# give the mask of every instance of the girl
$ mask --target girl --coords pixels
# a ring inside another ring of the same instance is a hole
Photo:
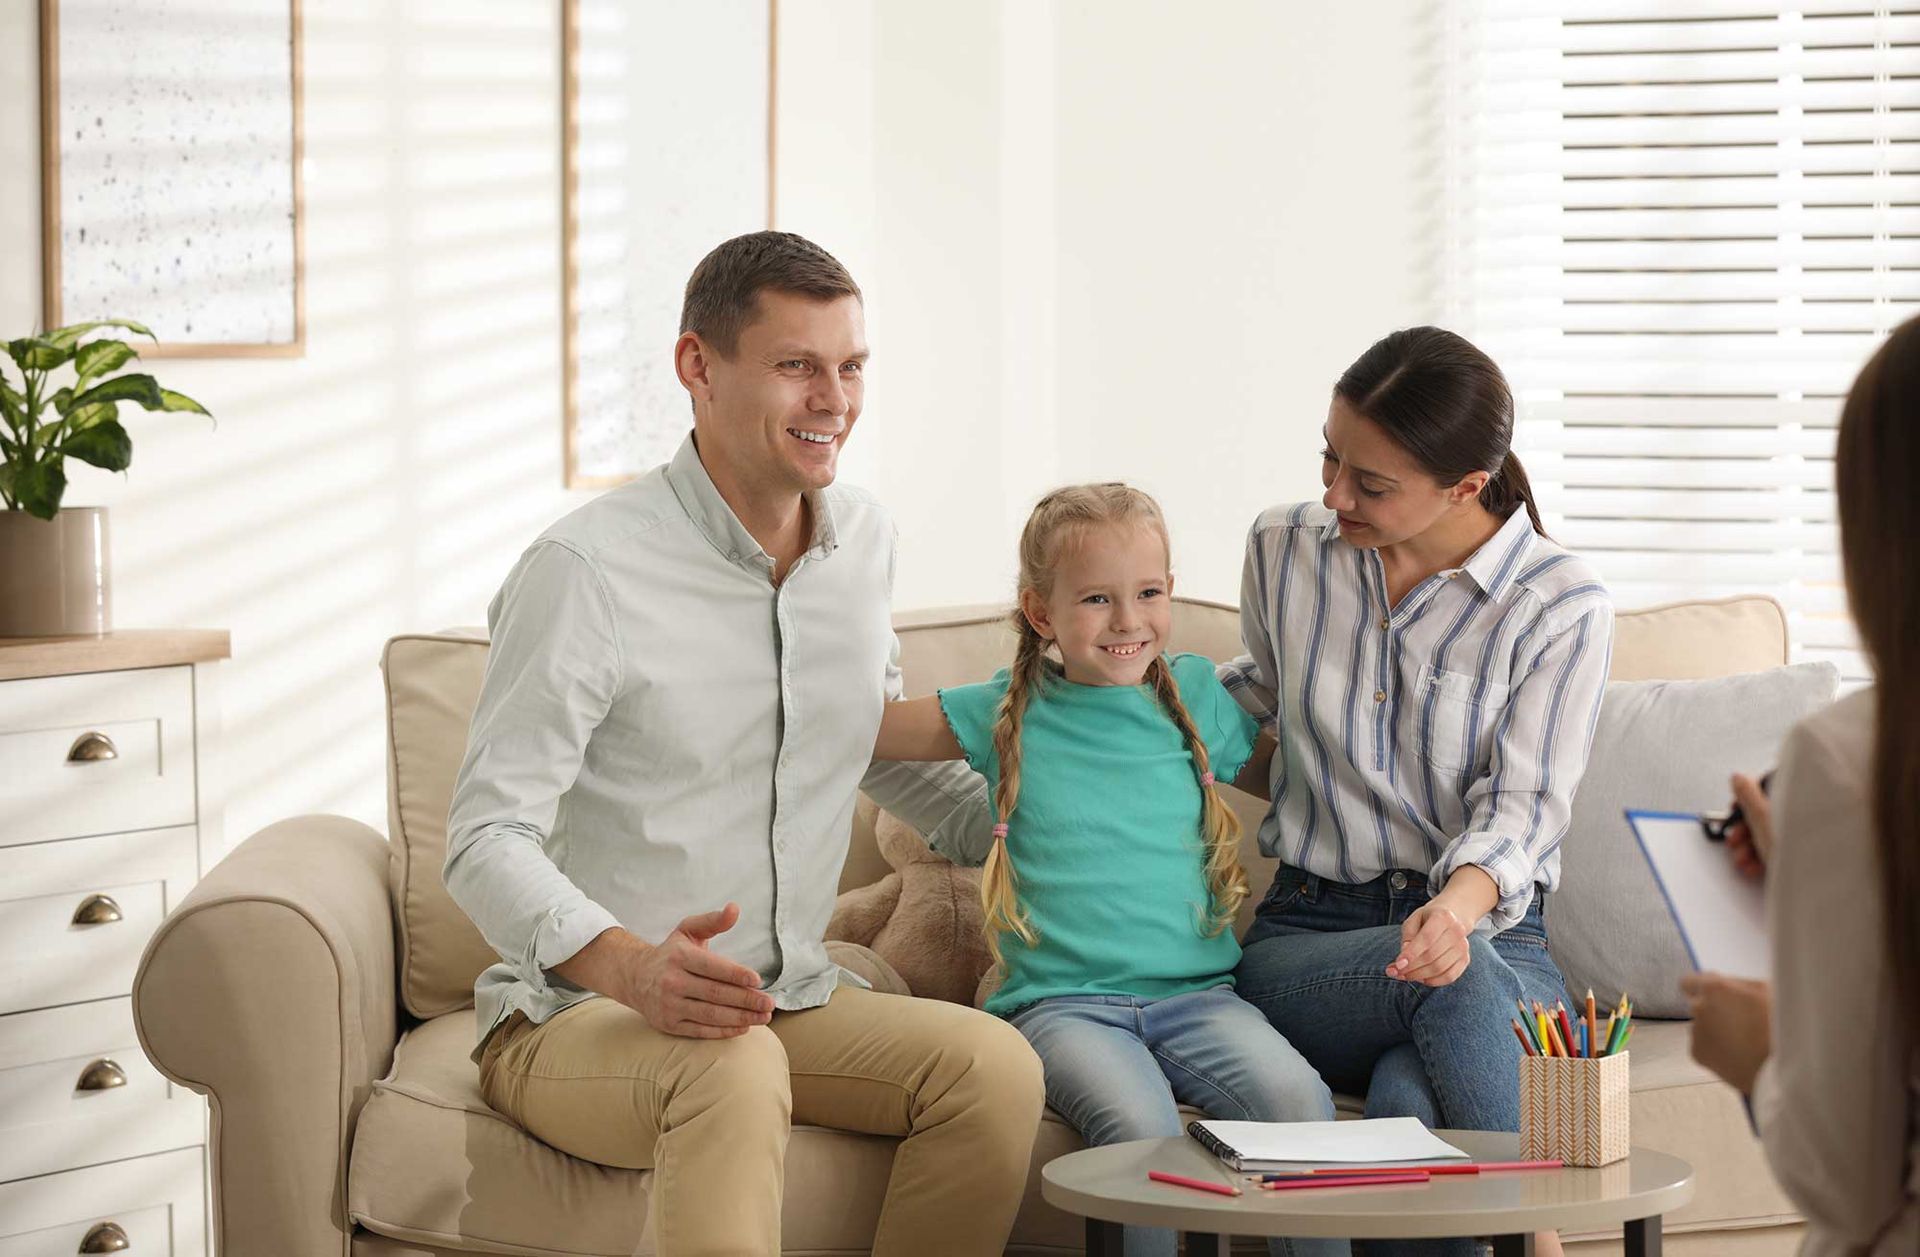
[[[1324,432],[1322,503],[1272,508],[1249,532],[1241,600],[1242,636],[1250,654],[1222,668],[1222,678],[1245,708],[1280,732],[1260,846],[1283,861],[1245,939],[1238,988],[1337,1090],[1366,1096],[1368,1116],[1418,1116],[1431,1127],[1518,1130],[1517,1044],[1508,1023],[1516,1001],[1565,999],[1563,981],[1548,952],[1541,899],[1558,884],[1558,857],[1608,674],[1613,618],[1609,596],[1589,566],[1544,536],[1525,474],[1510,449],[1514,405],[1495,363],[1458,335],[1428,326],[1396,332],[1371,347],[1336,383]],[[1371,1242],[1368,1253],[1472,1254],[1470,1241]],[[1562,1251],[1551,1234],[1537,1237],[1542,1257]]]
[[[1850,609],[1876,676],[1876,686],[1855,692],[1799,724],[1784,746],[1776,777],[1777,811],[1750,779],[1736,782],[1746,817],[1745,861],[1766,864],[1773,984],[1705,973],[1682,979],[1692,1002],[1694,1056],[1748,1096],[1774,1175],[1808,1220],[1802,1257],[1907,1257],[1920,1251],[1920,894],[1920,735],[1911,714],[1920,698],[1920,575],[1909,555],[1920,521],[1912,486],[1920,468],[1920,317],[1902,324],[1861,371],[1844,404],[1835,452],[1841,551]]]
[[[998,819],[984,863],[982,890],[990,942],[1002,981],[984,1005],[1025,1034],[1044,1064],[1047,1101],[1092,1145],[1181,1134],[1181,1102],[1227,1120],[1330,1120],[1332,1097],[1320,1078],[1255,1009],[1234,995],[1232,972],[1240,953],[1230,929],[1249,886],[1237,858],[1238,826],[1216,783],[1265,778],[1264,757],[1253,756],[1257,731],[1199,656],[1165,654],[1171,629],[1168,537],[1160,510],[1148,495],[1118,483],[1057,489],[1038,503],[1020,539],[1015,663],[988,682],[943,690],[934,698],[889,704],[875,750],[879,759],[966,759],[992,786]],[[1172,1232],[1128,1227],[1124,1245],[1129,1257],[1175,1252]],[[1274,1240],[1273,1252],[1335,1257],[1350,1250],[1345,1240]]]

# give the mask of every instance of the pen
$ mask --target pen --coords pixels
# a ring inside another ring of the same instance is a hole
[[[1147,1175],[1150,1180],[1221,1195],[1238,1196],[1242,1194],[1241,1189],[1230,1185],[1187,1177],[1151,1169]]]

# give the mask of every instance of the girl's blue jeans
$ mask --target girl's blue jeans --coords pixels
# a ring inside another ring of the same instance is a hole
[[[1424,874],[1402,869],[1356,885],[1337,882],[1282,865],[1255,915],[1237,971],[1238,990],[1335,1091],[1364,1096],[1369,1117],[1416,1116],[1432,1128],[1518,1131],[1518,1067],[1522,1051],[1510,1025],[1518,1000],[1551,1004],[1566,997],[1563,978],[1549,954],[1540,892],[1518,924],[1496,935],[1471,935],[1469,966],[1453,984],[1434,988],[1386,976],[1385,969],[1399,952],[1401,922],[1430,898]],[[1370,1241],[1363,1250],[1371,1257],[1471,1257],[1473,1245],[1466,1241]]]
[[[1009,1020],[1030,1042],[1044,1066],[1046,1101],[1093,1146],[1183,1134],[1185,1122],[1176,1105],[1187,1104],[1216,1119],[1277,1121],[1332,1120],[1332,1094],[1313,1069],[1261,1013],[1225,986],[1152,1001],[1117,995],[1071,996],[1042,1000],[1016,1011]],[[1166,1229],[1127,1227],[1123,1235],[1126,1257],[1173,1257],[1176,1237]],[[1275,1239],[1270,1252],[1298,1257],[1344,1257],[1351,1249],[1345,1240]]]

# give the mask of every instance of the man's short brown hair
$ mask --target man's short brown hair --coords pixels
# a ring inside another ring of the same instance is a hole
[[[848,296],[862,298],[860,289],[844,266],[827,251],[801,236],[788,232],[763,231],[735,237],[714,248],[695,268],[685,288],[680,333],[691,331],[728,358],[735,352],[741,333],[755,316],[759,292],[769,289],[826,301]]]

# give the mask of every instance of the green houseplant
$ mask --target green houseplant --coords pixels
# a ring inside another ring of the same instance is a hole
[[[133,346],[112,337],[84,338],[100,329],[114,328],[155,339],[140,323],[118,319],[86,322],[5,342],[6,355],[19,375],[18,385],[0,368],[0,506],[0,637],[107,632],[111,624],[106,562],[106,515],[104,507],[63,508],[66,460],[72,458],[111,471],[124,471],[131,463],[131,440],[119,419],[119,406],[127,401],[150,411],[209,412],[190,397],[161,387],[150,373],[119,373],[139,357]],[[72,382],[56,385],[55,375],[70,370]]]

